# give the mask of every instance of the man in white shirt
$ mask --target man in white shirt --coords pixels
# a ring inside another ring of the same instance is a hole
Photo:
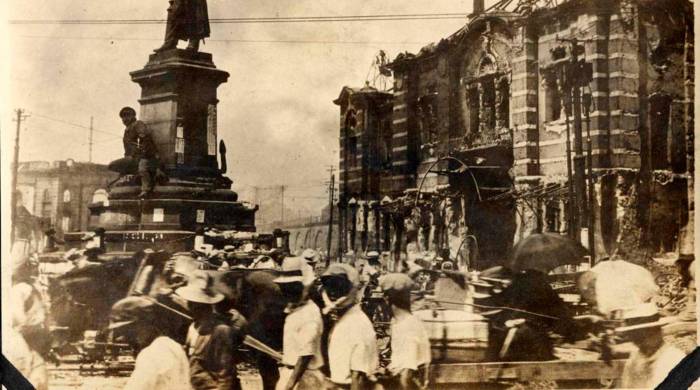
[[[357,271],[349,265],[340,263],[333,263],[327,268],[322,277],[323,287],[334,308],[338,320],[330,332],[328,351],[331,383],[337,388],[367,389],[371,387],[371,381],[379,366],[376,336],[372,323],[357,303],[357,290],[359,283],[359,277]]]
[[[392,316],[390,333],[391,337],[391,362],[388,369],[395,379],[394,387],[402,389],[425,389],[428,385],[428,369],[431,359],[430,342],[422,321],[411,314],[410,309],[411,301],[410,292],[414,285],[412,279],[405,274],[393,273],[380,278],[379,285],[391,307]]]
[[[138,354],[136,358],[134,369],[124,389],[129,390],[191,390],[188,359],[182,346],[163,333],[157,323],[154,303],[144,297],[128,297],[116,302],[112,309],[109,328],[113,331],[117,340],[121,339],[127,342]]]
[[[284,258],[279,278],[274,279],[288,303],[285,312],[289,314],[285,317],[283,336],[283,357],[277,389],[283,390],[298,389],[310,389],[317,390],[324,384],[323,377],[319,370],[324,364],[321,348],[321,339],[323,331],[323,322],[320,310],[316,304],[308,298],[308,289],[314,280],[312,270],[307,266],[305,258],[293,257]]]
[[[39,390],[48,389],[48,376],[45,361],[45,357],[50,349],[51,341],[48,328],[46,308],[36,282],[37,264],[26,255],[19,255],[12,258],[12,286],[9,292],[10,299],[9,312],[11,320],[11,327],[7,329],[8,334],[3,334],[4,351],[9,359],[34,387]]]
[[[376,251],[371,251],[366,254],[366,260],[362,267],[362,271],[360,277],[361,282],[365,284],[369,283],[371,279],[377,275],[380,271],[382,267],[380,260],[380,254]]]

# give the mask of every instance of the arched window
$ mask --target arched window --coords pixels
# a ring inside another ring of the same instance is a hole
[[[351,110],[346,114],[345,129],[345,133],[347,140],[347,154],[346,161],[348,162],[347,166],[352,167],[357,165],[358,143],[357,125],[358,125],[356,116],[355,111]]]
[[[63,193],[63,202],[65,203],[69,203],[71,200],[71,192],[69,189],[65,189]]]

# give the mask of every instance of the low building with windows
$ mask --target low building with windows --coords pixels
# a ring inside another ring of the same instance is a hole
[[[78,162],[69,159],[64,161],[56,161],[52,163],[43,161],[20,162],[18,169],[18,189],[21,193],[24,207],[33,215],[40,218],[45,228],[53,227],[59,236],[66,232],[83,231],[87,229],[89,216],[88,204],[106,199],[108,183],[117,178],[117,174],[108,170],[106,165],[82,162]]]
[[[386,67],[393,72],[394,86],[387,90],[344,87],[335,102],[340,108],[340,244],[346,251],[391,250],[397,253],[430,251],[466,262],[478,259],[477,269],[503,262],[514,242],[534,232],[552,231],[567,234],[595,250],[596,257],[633,253],[641,247],[648,253],[681,252],[692,255],[693,133],[694,41],[692,3],[681,0],[634,0],[500,1],[484,11],[483,0],[476,0],[468,22],[452,35],[415,53],[401,53]]]

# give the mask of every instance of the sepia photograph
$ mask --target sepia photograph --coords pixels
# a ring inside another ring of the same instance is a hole
[[[8,0],[2,3],[0,154],[2,213],[0,383],[7,390],[165,390],[700,389],[694,202],[695,134],[694,0],[163,0],[107,2],[88,0]]]

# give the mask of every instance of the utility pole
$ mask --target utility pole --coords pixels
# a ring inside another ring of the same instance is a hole
[[[638,130],[640,138],[640,146],[639,197],[638,212],[640,216],[639,220],[644,221],[642,231],[640,243],[646,245],[650,236],[651,214],[650,210],[652,202],[651,197],[652,165],[651,161],[652,153],[649,120],[648,79],[648,70],[647,66],[649,57],[647,42],[647,31],[645,23],[646,18],[645,7],[638,7],[637,32],[637,58],[640,64],[639,69],[638,87],[637,91],[639,103],[638,114]]]
[[[281,185],[280,187],[281,191],[281,223],[284,227],[284,197],[285,185]]]
[[[334,209],[333,205],[334,195],[334,185],[335,187],[334,178],[335,180],[334,171],[334,167],[330,165],[330,173],[331,177],[329,187],[329,218],[328,227],[327,244],[327,248],[326,267],[330,266],[331,250],[332,242],[333,220]]]
[[[93,118],[91,115],[90,120],[90,126],[89,131],[90,129],[89,136],[89,157],[88,161],[91,162],[92,162],[93,141]]]
[[[573,87],[572,91],[573,95],[574,127],[574,155],[573,159],[575,182],[575,190],[578,195],[576,208],[579,219],[580,225],[583,225],[583,220],[588,225],[587,216],[586,194],[585,161],[585,157],[583,153],[582,113],[581,98],[581,87],[584,82],[583,75],[579,73],[578,54],[579,46],[578,41],[574,38],[571,42],[571,67]]]
[[[565,109],[567,117],[567,168],[569,179],[569,190],[570,202],[574,203],[570,208],[573,212],[570,219],[572,227],[571,232],[573,238],[580,242],[580,226],[589,225],[588,209],[586,191],[586,158],[583,153],[582,110],[581,92],[583,87],[587,86],[592,81],[592,65],[578,58],[579,53],[584,53],[585,49],[576,38],[571,39],[559,39],[559,41],[570,43],[570,60],[563,65],[564,70],[562,76],[565,108],[571,107],[573,114],[574,149],[573,164],[569,163],[569,157],[571,153],[569,138],[569,119],[570,111]],[[573,186],[572,182],[571,165],[573,165]],[[563,53],[559,52],[558,57]]]
[[[16,213],[18,199],[17,198],[17,193],[18,189],[17,185],[18,177],[18,171],[19,149],[20,138],[21,122],[29,115],[25,115],[23,109],[19,108],[15,110],[16,114],[16,118],[13,120],[17,122],[16,129],[13,163],[12,169],[13,169],[12,183],[11,206],[11,243],[14,243],[17,218],[17,211]]]
[[[257,186],[253,186],[254,194],[254,203],[258,208],[259,213],[262,210],[260,202],[259,191],[260,188]],[[265,222],[264,218],[264,213],[260,213],[259,217],[258,224],[264,226]]]
[[[587,155],[588,177],[588,238],[589,250],[591,257],[591,265],[595,265],[596,254],[595,251],[595,207],[596,203],[595,196],[595,190],[592,151],[592,141],[590,131],[590,111],[592,104],[592,94],[589,88],[583,93],[583,108],[586,121],[587,137]]]
[[[568,200],[568,226],[567,228],[570,238],[578,241],[579,231],[578,217],[576,211],[576,194],[574,190],[574,177],[572,171],[571,151],[570,122],[569,117],[572,111],[570,94],[567,88],[564,96],[566,132],[566,146],[567,178]]]
[[[567,182],[568,201],[567,206],[567,231],[570,238],[579,241],[579,229],[578,216],[576,210],[576,194],[574,190],[574,177],[572,169],[571,130],[570,118],[572,114],[571,73],[569,64],[564,61],[566,57],[566,51],[564,47],[556,47],[552,52],[552,59],[555,65],[551,66],[550,72],[552,72],[557,81],[557,86],[561,94],[561,102],[564,109],[566,129],[566,160]]]

